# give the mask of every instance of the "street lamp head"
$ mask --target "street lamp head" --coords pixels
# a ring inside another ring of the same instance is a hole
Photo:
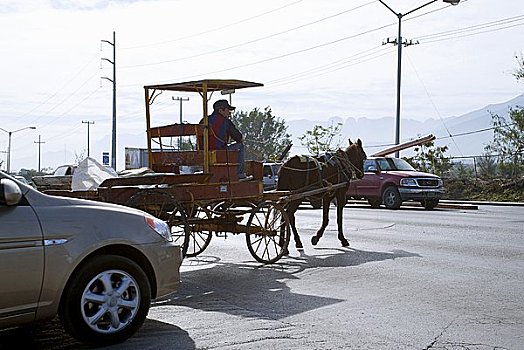
[[[443,0],[444,3],[448,3],[454,6],[459,4],[460,0]]]
[[[36,127],[34,126],[32,126],[28,128],[32,129],[36,129]]]

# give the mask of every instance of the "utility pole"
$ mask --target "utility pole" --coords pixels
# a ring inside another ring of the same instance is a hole
[[[41,135],[39,135],[39,137],[38,141],[34,141],[34,143],[38,144],[38,171],[40,174],[41,170],[41,144],[46,143],[43,141],[41,141]]]
[[[106,58],[101,59],[110,62],[113,66],[113,78],[111,79],[107,77],[101,77],[104,79],[111,81],[113,84],[113,105],[112,128],[112,145],[111,149],[112,153],[111,162],[111,167],[116,171],[116,35],[113,30],[113,42],[105,40],[100,40],[113,46],[113,61]]]
[[[94,124],[96,122],[92,121],[84,121],[83,119],[82,123],[85,124],[87,124],[87,157],[91,156],[90,155],[90,125]]]
[[[401,103],[401,80],[402,58],[402,47],[418,44],[418,42],[403,40],[402,36],[401,27],[403,17],[408,15],[425,7],[438,1],[439,0],[431,0],[426,3],[415,8],[403,14],[394,10],[383,0],[377,0],[398,18],[398,31],[397,38],[392,40],[388,38],[386,42],[383,42],[383,45],[388,44],[392,44],[397,45],[397,80],[396,115],[395,140],[395,145],[400,145],[400,125]],[[441,0],[445,3],[453,5],[458,5],[461,0]],[[395,152],[395,157],[399,158],[399,151]]]
[[[184,123],[183,122],[182,117],[182,105],[184,101],[189,101],[189,99],[188,97],[184,98],[180,97],[172,97],[172,100],[179,101],[180,103],[180,111],[179,115],[180,119],[180,124]],[[183,149],[182,148],[182,136],[179,136],[179,150]]]

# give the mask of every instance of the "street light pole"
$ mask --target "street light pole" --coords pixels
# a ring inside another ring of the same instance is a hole
[[[13,134],[20,131],[28,129],[36,129],[36,127],[32,126],[28,127],[26,127],[13,131],[8,131],[0,127],[0,129],[8,134],[8,149],[7,154],[8,152],[7,159],[7,173],[10,174],[11,158],[11,142],[12,134]]]
[[[439,0],[432,0],[422,5],[403,14],[395,12],[393,9],[382,0],[378,1],[385,6],[389,10],[398,18],[398,30],[397,39],[392,41],[388,39],[385,44],[392,43],[397,46],[397,79],[396,112],[395,135],[395,145],[400,145],[400,123],[401,101],[401,80],[402,58],[402,47],[411,45],[415,44],[412,41],[408,42],[403,42],[402,37],[401,30],[402,18],[412,13],[433,3]],[[444,3],[448,3],[452,5],[458,5],[461,0],[442,0]],[[395,151],[395,157],[399,157],[399,151]]]

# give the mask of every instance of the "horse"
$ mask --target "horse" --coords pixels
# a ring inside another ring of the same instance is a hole
[[[340,188],[324,192],[314,197],[322,199],[323,215],[322,226],[311,239],[312,244],[316,245],[323,234],[329,222],[329,204],[336,197],[338,233],[338,238],[344,248],[350,245],[344,236],[342,227],[343,209],[346,203],[346,193],[353,175],[360,179],[364,176],[363,163],[366,158],[366,154],[362,146],[362,142],[359,138],[355,144],[349,140],[349,145],[345,150],[339,149],[335,152],[317,156],[293,156],[281,166],[278,176],[277,190],[288,191],[300,193],[342,183],[346,184]],[[303,199],[298,199],[288,203],[285,208],[293,234],[296,248],[301,250],[303,246],[295,226],[295,213]]]

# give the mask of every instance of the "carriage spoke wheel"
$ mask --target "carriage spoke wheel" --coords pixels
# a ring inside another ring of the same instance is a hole
[[[147,212],[167,222],[170,228],[174,242],[182,247],[182,255],[186,256],[190,234],[186,213],[182,205],[177,201],[173,195],[165,191],[157,189],[150,189],[146,190],[141,190],[134,194],[124,205],[139,209]]]
[[[189,238],[187,245],[186,256],[189,257],[194,257],[198,255],[204,251],[210,243],[212,237],[213,231],[207,231],[199,229],[198,224],[204,222],[209,219],[211,219],[211,213],[209,209],[196,204],[194,204],[187,210],[188,214]]]
[[[252,211],[247,223],[247,227],[246,240],[249,251],[256,260],[263,263],[273,263],[279,260],[282,256],[286,254],[290,236],[290,229],[288,217],[283,207],[276,203],[267,201],[261,203]]]

